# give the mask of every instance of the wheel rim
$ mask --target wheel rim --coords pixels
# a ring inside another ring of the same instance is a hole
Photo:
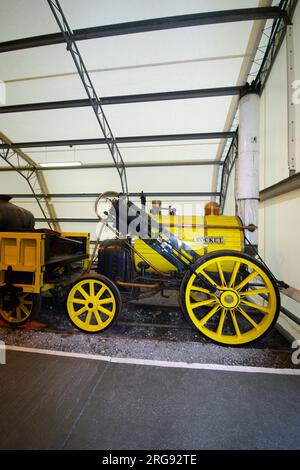
[[[222,256],[208,260],[196,269],[198,276],[192,274],[186,286],[185,297],[186,310],[193,324],[206,336],[220,343],[236,345],[251,342],[264,334],[272,324],[277,313],[277,295],[272,281],[266,272],[255,263],[247,259],[236,256]],[[205,288],[201,279],[205,279]]]
[[[88,332],[93,332],[100,331],[107,327],[113,320],[116,314],[117,306],[115,297],[111,289],[105,283],[100,280],[92,279],[84,279],[75,284],[69,293],[67,301],[67,305],[68,313],[72,322],[79,328]]]
[[[3,307],[3,301],[1,301],[0,312],[3,319],[9,323],[15,324],[19,324],[25,322],[30,316],[33,310],[33,298],[32,294],[26,294],[19,297],[19,306],[10,310],[5,310]]]

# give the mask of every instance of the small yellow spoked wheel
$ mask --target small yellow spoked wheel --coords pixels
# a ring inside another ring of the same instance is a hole
[[[0,299],[0,315],[5,322],[12,325],[19,326],[25,323],[28,319],[33,317],[39,312],[41,305],[41,298],[40,294],[23,293],[18,298],[18,304],[16,307],[9,309],[5,308],[4,304],[3,299]]]
[[[237,346],[253,342],[266,335],[278,319],[280,305],[280,296],[276,282],[272,275],[265,266],[254,258],[242,253],[231,251],[219,251],[203,257],[192,266],[197,275],[188,271],[184,276],[180,289],[180,301],[183,312],[191,324],[207,337],[216,342],[225,345]]]
[[[89,333],[94,333],[102,331],[111,325],[115,321],[121,310],[122,303],[120,294],[118,289],[113,282],[104,276],[91,274],[78,280],[70,289],[67,298],[67,310],[71,321],[79,329]]]

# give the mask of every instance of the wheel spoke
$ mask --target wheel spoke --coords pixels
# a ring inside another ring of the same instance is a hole
[[[89,326],[90,325],[92,317],[92,313],[94,312],[90,311],[89,311],[86,316],[85,320],[85,324],[86,322]]]
[[[93,312],[96,319],[98,325],[102,324],[103,322],[101,318],[100,314],[98,310],[94,310]]]
[[[74,298],[72,301],[73,303],[85,305],[87,302],[85,299],[80,299]]]
[[[243,299],[242,301],[241,299],[241,303],[254,309],[259,310],[265,313],[269,313],[271,309],[261,306],[260,305],[255,303],[249,302]]]
[[[239,290],[247,284],[259,274],[254,270],[243,280],[243,281],[236,286],[235,287],[236,290]]]
[[[214,299],[207,299],[202,301],[191,303],[191,308],[193,309],[203,306],[209,305],[216,302],[217,301],[213,298]]]
[[[241,331],[240,333],[239,325],[238,325],[235,313],[233,310],[230,310],[231,317],[234,327],[235,331],[237,336],[241,336]]]
[[[113,303],[113,299],[114,300],[112,296],[111,297],[103,299],[102,301],[101,298],[98,302],[98,305],[109,304],[109,303]]]
[[[246,313],[239,305],[238,309],[239,311],[250,324],[252,324],[252,325],[255,329],[259,329],[259,325]]]
[[[212,295],[212,293],[207,289],[201,287],[195,286],[193,285],[190,289],[191,291],[195,291],[203,293],[210,295]]]
[[[114,314],[111,311],[100,305],[98,305],[97,309],[101,312],[105,314],[110,317]]]
[[[15,311],[16,311],[16,319],[17,321],[21,321],[22,319],[22,311],[20,307],[17,307]]]
[[[95,297],[95,285],[93,280],[90,280],[89,283],[89,289],[90,297],[93,298]]]
[[[265,294],[269,293],[269,289],[267,288],[264,288],[260,289],[256,289],[249,291],[245,291],[239,292],[240,297],[241,296],[245,296],[246,297],[256,295]]]
[[[220,287],[222,286],[218,286],[216,282],[202,269],[202,270],[197,274],[201,276],[201,275],[205,277],[206,279],[212,286],[216,287]]]
[[[23,303],[23,305],[21,304],[19,308],[20,310],[24,312],[26,316],[29,316],[31,312],[28,309]]]
[[[72,314],[73,317],[78,316],[85,312],[87,310],[85,306],[81,308]]]
[[[237,274],[239,270],[241,264],[238,260],[236,263],[235,261],[235,265],[233,270],[231,276],[228,287],[233,287],[236,279]]]
[[[216,335],[222,335],[224,323],[226,316],[227,310],[223,308],[221,314],[219,322],[216,333],[218,334]]]
[[[103,285],[100,289],[96,295],[96,299],[99,300],[102,296],[106,289],[107,289],[105,285]]]
[[[205,325],[210,318],[220,309],[220,305],[216,305],[213,309],[208,312],[199,322],[199,326],[201,327]]]
[[[222,286],[226,286],[226,282],[222,268],[221,264],[218,260],[216,263],[217,265],[220,278],[221,284]]]
[[[83,288],[84,287],[78,286],[78,293],[79,291],[81,295],[87,300],[88,300],[90,296],[89,295]]]

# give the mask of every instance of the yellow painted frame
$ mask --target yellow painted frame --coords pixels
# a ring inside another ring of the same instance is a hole
[[[24,293],[31,293],[38,294],[44,291],[55,288],[55,284],[44,284],[45,258],[45,242],[46,234],[37,232],[0,232],[0,286],[5,285],[4,279],[8,266],[12,266],[13,271],[33,273],[33,283],[28,284],[24,283],[13,283],[17,287],[21,287]],[[71,237],[83,237],[87,239],[86,248],[87,255],[89,255],[90,245],[90,233],[62,232],[61,236],[66,238]],[[83,269],[87,268],[89,260],[88,258],[83,261]]]
[[[33,273],[33,283],[31,284],[14,283],[15,287],[21,287],[25,293],[40,293],[43,284],[45,257],[45,234],[32,232],[0,232],[0,286],[4,286],[5,273],[10,265],[14,271]]]

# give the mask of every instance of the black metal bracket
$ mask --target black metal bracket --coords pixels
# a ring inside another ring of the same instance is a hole
[[[4,274],[4,279],[5,285],[0,287],[0,295],[2,299],[3,307],[4,310],[9,311],[13,309],[18,307],[19,303],[19,296],[23,291],[22,287],[17,287],[13,285],[12,278],[12,266],[8,266],[8,267]]]

